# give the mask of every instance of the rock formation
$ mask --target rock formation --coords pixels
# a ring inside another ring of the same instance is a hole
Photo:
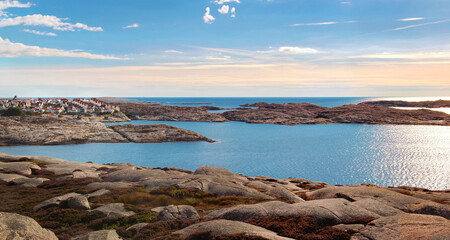
[[[209,139],[204,136],[194,132],[176,127],[166,125],[162,124],[156,125],[136,125],[129,124],[125,125],[117,125],[110,127],[127,139],[132,142],[141,143],[153,143],[172,142],[176,142],[201,141],[214,142],[213,140]]]
[[[99,122],[91,122],[82,120],[33,117],[0,117],[0,145],[56,145],[71,144],[94,143],[120,143],[135,142],[139,143],[150,142],[165,142],[188,141],[204,141],[213,142],[213,141],[201,135],[191,131],[167,125],[133,125],[115,126],[110,128]]]
[[[11,239],[56,239],[55,235],[42,227],[52,230],[61,239],[182,239],[228,239],[303,239],[308,236],[324,239],[382,240],[387,239],[448,239],[450,235],[450,222],[449,191],[433,191],[409,187],[390,188],[371,185],[335,186],[299,178],[279,179],[267,177],[250,177],[233,173],[225,169],[213,167],[200,167],[195,172],[174,168],[155,168],[137,167],[130,164],[102,164],[71,162],[53,158],[30,156],[13,156],[0,153],[0,164],[16,164],[30,167],[30,174],[23,167],[17,168],[0,169],[0,197],[3,201],[0,207],[0,238],[7,235]],[[30,180],[46,177],[46,181],[33,185],[12,181],[20,177]],[[12,213],[1,213],[9,211],[33,217],[38,223],[30,218]],[[36,168],[26,163],[39,163],[40,169]],[[112,190],[98,189],[105,187]]]
[[[391,124],[414,125],[450,125],[450,115],[442,112],[428,110],[424,109],[418,110],[404,110],[391,108],[383,105],[368,102],[368,103],[353,104],[330,108],[322,107],[317,105],[306,103],[273,104],[261,103],[249,104],[243,106],[258,107],[257,109],[245,109],[237,111],[228,111],[221,114],[227,119],[231,121],[241,121],[249,123],[260,123],[290,125],[303,124],[349,123],[366,124]]]
[[[138,120],[161,121],[168,121],[211,122],[221,122],[228,121],[222,115],[215,113],[211,113],[206,110],[211,110],[211,108],[203,107],[190,107],[170,106],[155,104],[145,104],[124,102],[118,103],[113,103],[120,107],[122,111],[126,112],[132,115],[134,119]]]

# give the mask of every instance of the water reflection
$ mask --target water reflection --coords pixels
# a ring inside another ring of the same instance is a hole
[[[176,167],[193,170],[200,166],[207,165],[223,167],[235,172],[251,176],[264,175],[278,178],[297,177],[326,182],[332,184],[359,184],[363,182],[386,186],[399,186],[404,185],[436,189],[450,189],[450,127],[442,126],[393,126],[387,125],[377,126],[350,124],[306,125],[286,126],[259,124],[247,124],[239,122],[213,123],[183,122],[159,122],[137,121],[133,124],[158,124],[162,123],[192,130],[218,141],[217,143],[195,142],[185,143],[143,144],[128,143],[124,144],[90,144],[63,146],[23,146],[1,147],[0,151],[8,154],[49,156],[76,161],[91,161],[99,163],[122,162],[131,162],[137,165],[156,167]]]

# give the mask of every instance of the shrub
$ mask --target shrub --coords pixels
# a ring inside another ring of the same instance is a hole
[[[3,116],[20,116],[25,115],[25,113],[21,108],[17,107],[11,107],[5,110],[0,111],[0,114]]]
[[[336,228],[328,227],[321,227],[312,217],[308,216],[300,216],[296,217],[276,217],[254,218],[249,219],[244,222],[262,227],[275,232],[282,236],[296,239],[309,240],[350,240],[350,235],[344,231]]]

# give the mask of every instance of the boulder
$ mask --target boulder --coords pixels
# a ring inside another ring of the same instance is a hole
[[[304,200],[295,194],[283,187],[275,185],[272,185],[267,192],[268,195],[280,198],[287,199],[287,200],[295,202],[296,203],[302,202],[306,201]]]
[[[20,215],[12,213],[8,213],[0,212],[0,239],[11,240],[36,240],[40,239],[51,240],[56,240],[58,239],[52,231],[42,228],[34,219]]]
[[[105,217],[126,217],[131,216],[136,214],[132,211],[126,210],[123,203],[112,203],[97,208],[92,211],[96,211],[99,212]]]
[[[8,162],[0,162],[0,169],[1,169],[18,173],[24,175],[30,175],[32,174],[32,170],[40,170],[41,168],[37,165],[31,162],[12,162],[14,163]]]
[[[205,222],[195,224],[181,230],[175,232],[174,234],[178,235],[182,238],[186,238],[193,233],[201,231],[205,231],[210,232],[213,236],[227,234],[234,234],[243,233],[249,236],[256,236],[265,238],[273,240],[293,240],[290,238],[282,237],[277,235],[276,233],[260,227],[245,223],[241,222],[225,220],[215,220],[211,221]]]
[[[29,178],[21,175],[15,174],[8,174],[0,173],[0,180],[4,181],[8,183],[13,183],[18,185],[22,185],[26,187],[36,187],[43,183],[44,181],[48,181],[50,179],[42,178]]]
[[[403,213],[395,216],[384,217],[371,222],[364,228],[360,230],[360,234],[364,237],[370,239],[384,240],[397,239],[450,239],[450,222],[443,217],[427,215]]]
[[[152,211],[159,214],[158,218],[163,221],[167,221],[179,219],[183,219],[196,220],[200,219],[200,217],[195,208],[191,206],[185,205],[177,205],[179,206],[172,205],[171,205],[163,207],[153,208]]]
[[[81,196],[81,194],[75,193],[71,193],[52,198],[42,202],[34,207],[33,209],[36,210],[43,208],[47,208],[52,207],[59,206],[61,202],[68,200],[70,198]]]
[[[336,186],[328,187],[307,193],[309,197],[315,199],[342,198],[353,201],[364,199],[372,199],[405,212],[435,215],[441,216],[450,219],[450,206],[410,196],[392,191],[385,188],[374,186],[369,186],[358,185],[354,186]]]
[[[67,200],[68,207],[70,208],[84,210],[90,210],[91,208],[88,200],[87,197],[83,196],[74,196],[76,197],[72,197]]]
[[[351,218],[378,217],[380,216],[363,208],[361,208],[344,199],[329,199],[327,200],[316,200],[293,204],[289,204],[277,201],[274,201],[249,205],[240,205],[212,211],[205,216],[205,219],[216,219],[216,218],[241,221],[254,217],[280,216],[293,217],[304,215],[308,215],[312,217],[321,224],[333,225],[341,223],[345,220]]]
[[[99,190],[98,190],[94,192],[87,194],[85,194],[86,198],[96,197],[99,196],[110,193],[112,191],[105,189],[101,189]]]
[[[0,173],[0,180],[4,181],[8,183],[13,181],[17,179],[25,178],[26,179],[27,177],[20,175],[16,174],[12,174]]]
[[[139,170],[135,168],[137,167],[131,167],[129,168],[128,168],[117,171],[111,173],[106,175],[105,178],[116,182],[138,182],[147,178],[160,177],[164,177],[168,175],[169,174],[165,171],[158,169],[147,169]]]
[[[101,231],[97,231],[91,232],[74,237],[73,240],[121,240],[121,239],[117,233],[116,230],[99,230]]]
[[[88,172],[80,171],[76,171],[72,173],[72,177],[75,179],[88,178],[95,178],[99,179],[100,177],[98,172],[86,171]]]
[[[403,213],[402,211],[387,205],[381,202],[369,198],[367,199],[361,199],[354,202],[352,203],[355,205],[377,214],[384,217],[397,215],[398,214]]]

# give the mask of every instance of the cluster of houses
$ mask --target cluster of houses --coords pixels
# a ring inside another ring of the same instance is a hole
[[[96,98],[85,99],[79,98],[74,99],[60,98],[39,98],[19,99],[15,98],[13,99],[0,99],[0,110],[5,109],[12,107],[17,107],[21,108],[24,112],[39,113],[64,114],[108,114],[113,113],[120,110],[119,106],[115,106],[100,100]]]

